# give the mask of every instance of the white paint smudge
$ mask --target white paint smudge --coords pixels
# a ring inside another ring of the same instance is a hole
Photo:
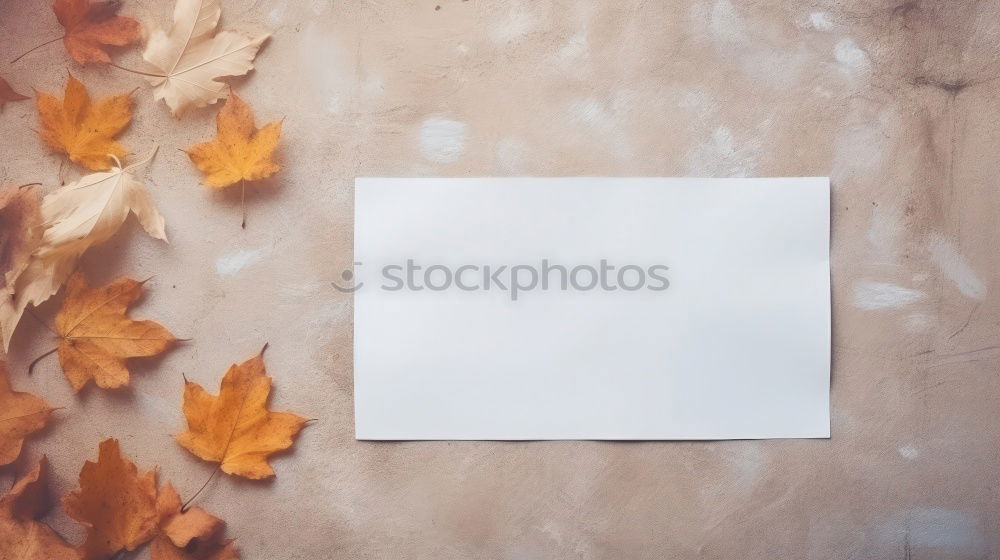
[[[918,450],[914,446],[910,445],[906,445],[898,449],[899,454],[903,457],[909,460],[913,460],[917,458],[919,454]]]
[[[904,322],[904,326],[908,332],[914,333],[926,331],[934,326],[936,322],[935,316],[924,313],[912,313],[907,315]]]
[[[692,113],[700,123],[705,124],[717,112],[718,106],[711,94],[702,91],[692,90],[685,90],[679,93],[678,107],[686,109]]]
[[[803,71],[809,67],[813,53],[802,44],[785,49],[775,38],[759,32],[743,17],[734,3],[729,0],[718,0],[710,6],[698,3],[693,4],[689,11],[690,24],[693,29],[707,29],[707,34],[726,60],[736,61],[747,76],[774,89],[786,89],[797,83]]]
[[[501,169],[508,173],[517,173],[521,172],[523,168],[522,164],[528,149],[525,143],[519,139],[514,137],[506,137],[497,142],[495,149],[496,155]]]
[[[871,260],[874,264],[895,264],[897,260],[896,251],[896,243],[902,217],[901,211],[895,206],[891,204],[881,204],[873,207],[871,219],[867,233],[868,239],[872,247]]]
[[[468,129],[468,125],[462,122],[438,117],[430,117],[423,122],[419,135],[419,144],[422,155],[428,160],[439,163],[450,163],[456,161],[464,152]]]
[[[508,11],[507,16],[491,27],[488,32],[488,35],[493,42],[497,44],[503,44],[508,43],[525,35],[534,29],[539,18],[532,10],[529,3],[520,3],[511,7]]]
[[[894,106],[886,107],[876,112],[862,106],[855,110],[855,122],[848,123],[838,134],[834,146],[834,156],[831,173],[834,184],[846,182],[855,177],[859,177],[870,180],[872,175],[880,170],[887,154],[893,150],[896,142],[902,135],[902,119],[899,112]]]
[[[332,6],[332,0],[311,0],[310,7],[314,14],[319,15],[325,14],[331,10]]]
[[[233,275],[247,267],[257,263],[263,259],[264,253],[262,249],[244,250],[236,251],[218,258],[215,263],[217,274],[224,276]]]
[[[315,92],[323,99],[326,110],[332,113],[340,113],[348,108],[356,80],[352,59],[332,36],[313,25],[309,25],[303,33],[299,52],[302,59],[302,76],[313,83],[311,90]]]
[[[952,557],[946,552],[967,554],[973,557],[981,557],[987,548],[986,541],[977,519],[966,513],[940,507],[924,507],[897,512],[885,524],[878,528],[879,537],[885,543],[898,550],[907,542],[912,551],[931,550],[946,553],[932,557]]]
[[[572,102],[570,109],[574,119],[595,127],[609,130],[615,127],[617,124],[611,110],[600,100],[595,98],[586,98]]]
[[[709,28],[712,35],[716,40],[725,45],[737,45],[746,43],[748,39],[748,33],[742,18],[732,3],[727,0],[718,0],[714,5],[711,12],[709,22]]]
[[[987,292],[985,283],[972,269],[964,257],[960,254],[952,241],[938,233],[931,237],[928,247],[932,261],[942,272],[965,296],[975,299],[983,299]]]
[[[736,145],[732,131],[728,127],[722,126],[716,129],[706,141],[694,147],[686,154],[685,159],[688,174],[694,176],[723,177],[746,177],[752,175],[756,167],[761,145],[759,138],[753,139],[740,146]]]
[[[285,283],[278,285],[275,291],[277,299],[284,300],[294,303],[300,302],[309,298],[321,295],[328,287],[328,285],[320,282],[299,282],[297,283]]]
[[[867,54],[850,38],[844,38],[837,42],[834,48],[834,56],[838,63],[841,71],[852,75],[865,73],[869,71],[871,67],[871,63]]]
[[[737,487],[749,488],[760,479],[770,461],[769,457],[757,442],[734,442],[735,446],[727,449],[726,458],[735,473]]]
[[[620,158],[628,157],[631,153],[631,145],[624,130],[621,117],[627,114],[632,104],[633,96],[631,92],[625,91],[618,91],[609,100],[605,102],[596,98],[586,98],[573,101],[570,106],[570,115],[572,120],[584,124],[595,131],[601,138],[615,153]]]
[[[576,63],[585,58],[589,55],[589,44],[585,32],[581,32],[576,34],[557,50],[555,54],[556,59],[566,64]]]
[[[287,6],[287,0],[279,0],[272,9],[268,12],[266,20],[271,27],[278,27],[283,21],[285,10]]]
[[[548,56],[551,63],[563,73],[581,80],[589,70],[588,60],[590,53],[590,49],[586,31],[581,31],[570,38],[559,48]]]
[[[872,310],[903,307],[920,300],[925,296],[923,292],[889,283],[873,282],[863,282],[855,286],[854,301],[855,307],[866,310]]]
[[[818,11],[816,12],[812,12],[809,17],[809,21],[813,28],[824,31],[830,30],[833,26],[828,13]]]

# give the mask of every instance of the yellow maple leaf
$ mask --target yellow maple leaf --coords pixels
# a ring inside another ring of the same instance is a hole
[[[87,537],[83,547],[85,559],[107,558],[123,549],[132,551],[151,539],[156,532],[158,518],[156,508],[156,475],[154,470],[140,477],[136,466],[127,458],[122,456],[118,441],[114,439],[108,439],[100,443],[97,462],[86,461],[80,473],[79,480],[80,488],[69,493],[62,500],[67,515],[87,526]]]
[[[44,143],[54,150],[67,154],[72,161],[91,170],[109,170],[115,162],[115,158],[123,159],[127,153],[124,147],[113,139],[131,121],[131,93],[105,97],[92,104],[86,87],[70,74],[62,102],[52,95],[39,92],[36,100],[41,126],[39,133]]]
[[[183,411],[188,423],[188,431],[177,436],[178,443],[203,460],[219,463],[223,472],[251,479],[264,479],[275,475],[267,460],[273,454],[291,447],[294,437],[304,427],[306,420],[294,414],[269,411],[266,407],[271,387],[271,378],[266,375],[262,352],[241,364],[231,366],[223,378],[218,396],[212,396],[199,385],[189,381],[185,383]]]
[[[245,194],[245,182],[260,180],[271,176],[282,168],[274,160],[274,153],[280,136],[281,121],[272,122],[259,129],[255,128],[254,117],[249,105],[234,93],[230,93],[229,97],[217,116],[217,135],[215,139],[195,145],[187,150],[190,159],[204,175],[203,184],[213,188],[222,188],[240,183],[242,191],[241,202]],[[244,205],[244,223],[245,227],[245,209]]]
[[[259,129],[255,128],[254,117],[249,105],[232,92],[217,116],[217,138],[195,145],[187,151],[190,158],[205,175],[204,185],[215,188],[221,188],[245,181],[254,181],[266,178],[280,170],[280,165],[274,162],[273,156],[280,134],[281,122],[272,122]]]
[[[60,338],[58,349],[59,359],[65,375],[77,392],[92,378],[100,388],[117,388],[129,384],[129,372],[125,365],[126,358],[151,356],[161,353],[176,340],[165,328],[152,321],[135,321],[125,316],[127,309],[141,294],[143,283],[125,277],[100,288],[89,288],[82,272],[77,272],[67,281],[66,296],[55,319],[55,329]]]

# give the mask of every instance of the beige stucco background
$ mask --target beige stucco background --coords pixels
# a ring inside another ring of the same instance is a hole
[[[167,223],[170,245],[151,240],[132,222],[109,243],[86,254],[83,266],[94,284],[124,275],[152,279],[135,316],[157,320],[188,341],[158,359],[132,361],[132,388],[118,393],[89,389],[74,397],[55,359],[44,360],[29,379],[26,363],[52,345],[49,334],[26,317],[9,353],[13,384],[64,407],[13,468],[0,469],[0,489],[43,452],[50,457],[57,496],[75,487],[78,470],[104,437],[116,436],[141,469],[154,467],[188,497],[213,470],[171,441],[184,424],[180,411],[182,373],[214,390],[226,367],[270,343],[266,363],[276,382],[275,406],[316,418],[290,454],[273,461],[279,476],[264,484],[224,477],[213,482],[197,503],[226,519],[246,559],[404,558],[649,558],[968,559],[1000,556],[1000,428],[996,419],[1000,397],[1000,189],[996,175],[1000,150],[1000,3],[993,1],[514,1],[268,0],[223,2],[224,27],[266,27],[275,35],[258,56],[256,72],[233,83],[263,121],[284,118],[282,173],[250,190],[248,229],[240,230],[239,193],[209,193],[180,149],[213,135],[215,107],[174,119],[140,78],[113,68],[79,67],[55,43],[9,65],[12,57],[62,32],[44,1],[0,0],[0,74],[21,92],[62,90],[68,68],[98,96],[138,88],[134,121],[122,138],[134,154],[161,147],[144,177]],[[356,176],[436,176],[575,175],[753,176],[830,175],[833,185],[833,307],[832,439],[826,440],[612,443],[584,442],[480,442],[370,443],[353,440],[351,299],[329,285],[352,260],[352,179]],[[0,116],[0,179],[5,185],[41,181],[48,191],[81,172],[41,147],[33,102],[10,103]],[[149,25],[169,22],[171,2],[131,0],[122,11]],[[82,539],[81,527],[56,511],[48,521],[75,543]],[[123,66],[139,68],[138,49],[124,49],[116,58]]]

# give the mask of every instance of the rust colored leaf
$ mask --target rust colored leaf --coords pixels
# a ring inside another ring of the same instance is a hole
[[[43,400],[31,394],[13,391],[9,382],[7,369],[4,362],[0,362],[0,465],[7,465],[16,460],[20,454],[24,440],[28,436],[44,427],[54,409],[46,404]]]
[[[139,476],[136,466],[127,458],[122,456],[118,441],[114,439],[107,439],[100,444],[97,462],[87,461],[82,468],[79,479],[80,488],[66,495],[61,502],[68,515],[85,526],[87,530],[87,539],[83,546],[84,558],[88,560],[106,558],[122,550],[132,551],[152,539],[157,530],[156,491],[155,470]]]
[[[66,49],[77,62],[84,64],[92,62],[105,63],[111,62],[105,47],[112,46],[123,46],[136,42],[140,35],[140,24],[134,19],[116,15],[122,2],[115,0],[92,2],[88,0],[56,0],[53,9],[58,21],[65,29],[63,40]]]
[[[47,525],[38,521],[48,508],[48,494],[45,482],[48,468],[47,460],[43,457],[32,470],[19,479],[5,496],[0,499],[0,558],[7,560],[80,560],[80,554],[77,549],[70,546]]]
[[[152,560],[234,560],[238,559],[231,541],[219,542],[219,537],[224,525],[222,521],[196,506],[183,512],[180,497],[172,485],[168,484],[158,492],[157,506],[159,521],[159,533],[152,545]]]

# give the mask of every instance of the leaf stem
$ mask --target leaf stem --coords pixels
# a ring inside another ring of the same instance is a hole
[[[32,308],[25,307],[25,311],[40,324],[47,330],[55,336],[61,338],[60,335],[36,314]]]
[[[28,369],[28,375],[31,375],[36,364],[44,358],[54,353],[58,350],[58,347],[50,350],[44,353],[35,359],[29,364]]]
[[[241,179],[241,203],[242,217],[241,228],[246,230],[246,215],[247,217],[245,202],[245,179]]]
[[[65,35],[45,42],[30,49],[17,57],[10,62],[10,64],[13,64],[28,54],[40,48],[65,38]]]
[[[200,489],[193,495],[182,505],[181,509],[182,513],[188,511],[188,507],[201,492],[205,489],[215,476],[221,469],[221,461],[220,461]]]
[[[114,63],[109,63],[109,65],[124,71],[131,73],[145,76],[163,78],[167,78],[166,75],[150,73],[136,70],[124,67]]]

